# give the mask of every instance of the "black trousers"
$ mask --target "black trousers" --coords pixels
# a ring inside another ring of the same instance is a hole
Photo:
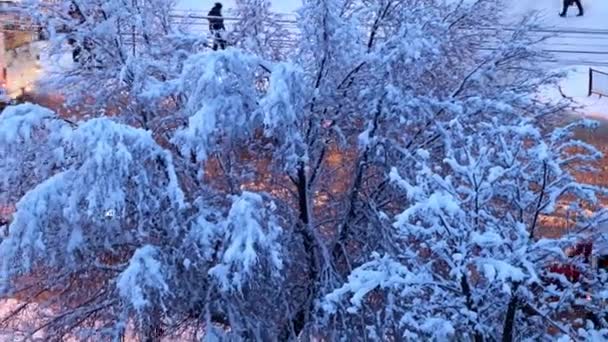
[[[213,50],[216,51],[218,50],[218,47],[224,50],[226,45],[226,41],[224,39],[222,34],[222,30],[213,30],[212,32],[214,37],[213,46]]]
[[[72,55],[73,62],[79,62],[81,51],[82,53],[82,50],[80,46],[76,46],[73,48]]]
[[[561,15],[566,15],[568,10],[568,7],[572,5],[572,4],[576,4],[579,11],[579,14],[583,14],[583,8],[581,2],[581,0],[564,0],[563,3],[563,9]]]

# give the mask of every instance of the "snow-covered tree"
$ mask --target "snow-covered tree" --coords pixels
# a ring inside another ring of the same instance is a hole
[[[564,248],[576,244],[577,235],[556,239],[543,238],[542,216],[548,214],[559,215],[559,205],[571,204],[589,207],[598,205],[597,193],[604,193],[599,189],[577,183],[567,168],[597,158],[598,153],[593,147],[571,140],[573,125],[545,136],[537,129],[524,120],[518,126],[499,124],[495,121],[486,129],[466,133],[458,122],[442,138],[446,153],[443,160],[434,160],[427,149],[418,149],[405,170],[415,169],[415,178],[403,179],[397,166],[390,172],[390,182],[404,193],[404,210],[394,217],[392,241],[395,249],[354,270],[345,285],[327,296],[325,304],[330,312],[358,313],[369,321],[368,332],[378,336],[406,335],[416,339],[434,339],[517,340],[528,339],[542,340],[550,338],[548,327],[559,330],[561,334],[577,336],[575,325],[563,316],[587,306],[585,289],[550,271],[552,263],[565,261]],[[605,219],[605,213],[601,211],[591,217],[578,219],[575,231],[579,234]],[[589,266],[577,263],[578,270],[591,276]],[[362,301],[367,296],[374,296],[375,303]],[[573,153],[571,148],[578,148],[579,152]],[[353,333],[365,333],[354,328]]]
[[[282,60],[290,52],[295,32],[289,30],[287,26],[289,20],[271,12],[271,1],[267,0],[236,0],[235,8],[230,14],[238,18],[234,26],[234,32],[232,32],[230,39],[235,42],[238,47],[262,57],[268,60]]]
[[[45,81],[64,90],[69,106],[76,106],[84,116],[65,119],[53,111],[33,105],[12,106],[0,115],[0,201],[17,205],[8,233],[0,245],[0,297],[19,300],[19,305],[0,319],[1,328],[21,339],[40,335],[57,338],[158,341],[162,338],[208,340],[290,340],[316,338],[331,340],[504,340],[564,338],[582,339],[605,335],[601,289],[607,278],[595,275],[579,257],[567,260],[563,251],[580,237],[599,238],[593,230],[607,218],[599,205],[605,189],[579,183],[575,175],[591,171],[600,154],[594,147],[573,139],[575,130],[594,126],[586,121],[555,129],[553,118],[569,107],[565,100],[555,102],[536,96],[560,77],[537,66],[545,59],[534,47],[535,39],[526,33],[533,21],[524,21],[515,32],[491,30],[500,19],[501,1],[385,0],[305,0],[298,14],[298,32],[294,50],[280,51],[267,1],[238,1],[242,39],[237,46],[215,52],[203,49],[204,38],[191,36],[170,20],[171,0],[117,1],[61,1],[32,7],[51,34],[51,55],[60,58],[78,46],[82,49],[67,67],[54,69]],[[566,262],[578,268],[585,280],[576,282],[552,271],[551,265]],[[546,232],[553,219],[566,222],[574,233],[555,239]],[[575,312],[588,314],[586,318],[568,316]]]

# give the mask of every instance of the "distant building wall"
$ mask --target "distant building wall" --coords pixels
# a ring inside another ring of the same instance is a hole
[[[17,31],[13,32],[4,32],[5,38],[5,49],[12,50],[28,44],[38,39],[38,34],[36,33],[24,31]]]
[[[40,44],[36,42],[39,38],[39,32],[33,32],[30,24],[30,20],[17,8],[19,1],[0,1],[0,81],[6,88],[9,94],[14,97],[19,95],[29,90],[38,79],[40,72]]]
[[[19,47],[15,49],[5,51],[5,56],[7,72],[7,89],[11,96],[17,96],[25,92],[31,91],[34,85],[39,78],[41,72],[40,57],[45,46],[44,42],[34,42]]]

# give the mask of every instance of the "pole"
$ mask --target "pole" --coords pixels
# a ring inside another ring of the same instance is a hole
[[[134,23],[132,26],[132,55],[135,56],[136,52],[136,27]],[[135,9],[137,5],[137,0],[132,0],[132,6],[133,6],[132,10],[136,10]],[[131,19],[134,20],[134,18]]]
[[[591,68],[589,68],[589,77],[588,92],[588,96],[591,96],[593,92],[593,88],[592,90],[593,84],[593,69]]]

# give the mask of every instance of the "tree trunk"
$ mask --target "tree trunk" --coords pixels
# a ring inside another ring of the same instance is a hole
[[[466,298],[466,302],[467,308],[470,311],[478,313],[477,312],[474,302],[473,301],[470,287],[467,279],[464,273],[461,277],[461,288]],[[480,332],[476,331],[474,337],[474,341],[477,342],[483,342],[484,340],[483,336]]]
[[[508,305],[507,311],[503,328],[503,335],[502,342],[513,342],[513,335],[515,319],[516,311],[517,313],[518,299],[514,293]]]
[[[301,221],[304,225],[308,225],[309,223],[308,195],[308,186],[306,174],[305,169],[305,165],[301,162],[298,168],[297,179],[297,188],[299,207],[300,214],[299,216]]]
[[[280,333],[279,341],[289,341],[301,334],[309,320],[311,311],[314,304],[314,299],[317,295],[318,289],[318,284],[320,276],[319,251],[314,234],[310,229],[310,213],[308,193],[308,181],[305,169],[305,165],[303,162],[298,166],[297,177],[294,182],[297,188],[299,211],[299,215],[301,226],[298,232],[302,237],[304,250],[307,254],[308,272],[309,284],[306,302],[292,315]]]

